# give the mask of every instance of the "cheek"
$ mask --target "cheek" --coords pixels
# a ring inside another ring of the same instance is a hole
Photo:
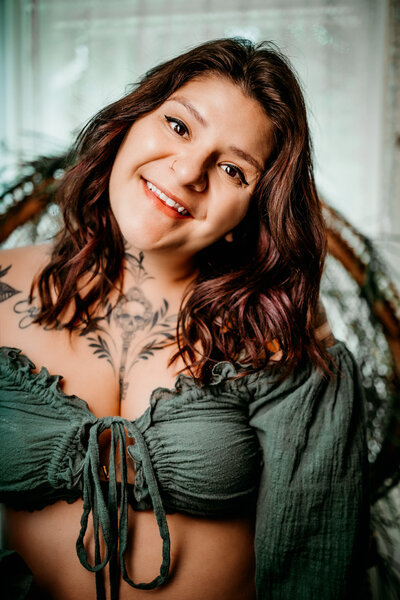
[[[145,123],[143,120],[143,123],[138,122],[136,130],[132,131],[132,136],[129,147],[129,155],[135,157],[137,165],[143,164],[150,160],[162,155],[165,150],[165,140],[161,134],[160,128],[155,126],[154,123]]]
[[[248,211],[250,199],[236,198],[233,202],[228,204],[222,212],[221,210],[220,220],[224,225],[226,230],[229,231],[236,227],[245,217]]]
[[[127,181],[129,181],[131,161],[127,146],[123,146],[119,151],[115,159],[111,170],[109,184],[109,195],[111,206],[116,201],[117,201]]]
[[[111,174],[111,179],[113,178],[120,183],[123,183],[124,178],[128,178],[139,168],[148,161],[153,159],[160,146],[160,142],[155,135],[151,128],[145,127],[140,122],[134,125],[120,149],[116,157]]]
[[[141,154],[144,154],[148,156],[152,156],[159,152],[161,147],[161,141],[159,136],[147,134],[143,136],[140,142],[140,150]]]

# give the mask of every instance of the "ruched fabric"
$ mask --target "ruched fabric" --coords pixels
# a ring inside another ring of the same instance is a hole
[[[80,562],[88,570],[96,573],[97,597],[102,600],[105,596],[101,571],[109,564],[112,600],[117,599],[120,577],[134,588],[152,590],[166,582],[170,561],[170,542],[166,513],[178,511],[193,515],[218,516],[235,515],[254,507],[261,464],[258,442],[248,423],[248,395],[245,386],[231,379],[236,372],[228,362],[217,365],[211,385],[200,388],[191,377],[179,376],[174,390],[159,388],[152,393],[148,409],[134,422],[118,416],[96,418],[83,400],[63,393],[59,385],[60,376],[50,375],[45,368],[34,374],[34,364],[17,349],[2,348],[0,352],[0,438],[2,442],[0,500],[17,509],[36,510],[59,500],[70,502],[83,497],[83,512],[76,547]],[[136,510],[150,509],[154,511],[163,545],[162,558],[159,575],[149,582],[134,583],[129,576],[124,557],[127,546],[129,504]],[[101,479],[99,436],[106,430],[110,430],[111,436],[107,487]],[[90,514],[94,525],[94,564],[89,562],[84,543]],[[135,476],[132,495],[127,479],[127,457],[134,462]],[[117,480],[116,457],[118,449],[119,453],[120,484]],[[100,552],[100,538],[106,543],[104,557]]]
[[[98,574],[109,562],[110,570],[111,600],[118,598],[119,573],[117,568],[116,557],[119,548],[120,569],[122,578],[133,587],[141,589],[153,589],[163,584],[168,576],[170,560],[170,538],[165,513],[148,451],[141,432],[134,424],[117,417],[105,417],[97,420],[90,430],[83,469],[83,512],[81,520],[81,528],[77,542],[77,553],[82,565],[87,569]],[[159,575],[148,583],[134,583],[128,576],[124,555],[127,545],[128,521],[126,446],[125,426],[129,436],[135,440],[136,453],[141,457],[141,464],[163,543],[162,562]],[[99,476],[101,468],[98,443],[99,435],[107,429],[111,429],[111,443],[108,474],[109,486],[107,504],[103,495]],[[87,528],[89,513],[92,513],[94,528],[95,550],[95,564],[90,566],[84,544],[84,539]],[[121,490],[120,514],[118,519],[118,501],[116,467],[116,451],[118,444],[120,455]],[[99,529],[106,545],[106,556],[101,561],[100,552]],[[97,581],[98,598],[104,598],[102,579],[99,575]]]
[[[84,567],[96,573],[98,600],[104,599],[101,571],[109,564],[112,600],[116,600],[121,577],[133,587],[151,590],[167,581],[169,564],[169,538],[166,513],[174,511],[217,518],[256,509],[255,538],[257,600],[347,600],[366,596],[364,590],[368,541],[368,475],[363,393],[354,359],[343,343],[337,342],[329,351],[336,365],[334,375],[328,380],[313,365],[303,365],[284,379],[270,370],[234,379],[236,371],[228,362],[216,365],[211,383],[200,388],[191,377],[180,375],[173,390],[158,388],[152,393],[147,410],[134,422],[118,417],[96,418],[82,399],[62,393],[58,376],[51,376],[44,367],[38,374],[32,372],[34,365],[16,349],[4,348],[0,350],[0,438],[2,446],[0,457],[0,500],[17,509],[36,510],[60,499],[71,503],[82,496],[84,505],[76,551]],[[130,579],[124,561],[128,530],[128,503],[136,510],[154,509],[163,543],[163,554],[159,575],[151,582],[135,583]],[[107,483],[100,480],[99,435],[106,430],[112,431]],[[83,544],[90,514],[95,527],[95,564],[90,564]],[[127,463],[133,461],[136,474],[133,487],[127,483]],[[99,535],[105,540],[105,555],[100,557]],[[120,456],[120,484],[116,476],[117,450]]]

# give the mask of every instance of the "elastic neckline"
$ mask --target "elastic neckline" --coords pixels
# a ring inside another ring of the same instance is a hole
[[[7,362],[6,366],[19,376],[21,382],[21,374],[24,385],[37,385],[41,387],[46,387],[46,391],[52,391],[57,398],[69,403],[77,404],[87,412],[88,416],[95,419],[99,419],[90,409],[86,400],[74,394],[66,394],[60,386],[60,381],[64,376],[57,374],[50,374],[46,366],[42,366],[40,370],[35,373],[36,367],[32,360],[17,347],[0,346],[0,357],[4,357]],[[192,376],[180,373],[175,378],[174,386],[170,388],[160,386],[153,389],[149,397],[149,402],[147,407],[136,419],[130,420],[118,415],[108,415],[112,418],[121,417],[126,422],[139,425],[145,424],[149,422],[151,410],[157,402],[158,396],[162,395],[171,397],[177,393],[185,390],[200,390],[200,386]],[[206,385],[215,386],[229,378],[234,378],[238,373],[234,365],[228,361],[220,361],[213,366],[211,381]]]

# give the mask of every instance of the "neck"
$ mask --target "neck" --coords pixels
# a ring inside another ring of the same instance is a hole
[[[183,289],[196,277],[197,273],[192,260],[185,259],[172,253],[168,255],[164,252],[144,252],[129,246],[126,251],[125,258],[126,275],[131,275],[137,280],[151,279],[164,288],[173,289]]]

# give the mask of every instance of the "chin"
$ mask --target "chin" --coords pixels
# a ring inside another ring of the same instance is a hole
[[[142,250],[149,250],[159,246],[165,236],[165,227],[162,226],[153,219],[153,223],[149,223],[149,219],[138,218],[133,223],[131,215],[129,219],[123,219],[119,220],[119,225],[122,235],[129,246]]]

